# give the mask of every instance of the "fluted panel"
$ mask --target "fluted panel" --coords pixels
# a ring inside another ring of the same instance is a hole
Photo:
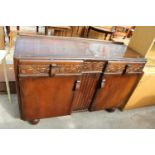
[[[92,100],[93,94],[94,94],[98,79],[100,74],[92,74],[86,73],[82,75],[80,85],[79,91],[78,89],[75,93],[75,94],[72,106],[72,109],[73,111],[84,110],[88,109],[90,104]]]

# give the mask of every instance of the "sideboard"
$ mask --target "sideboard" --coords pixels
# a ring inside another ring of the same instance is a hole
[[[146,62],[146,60],[139,54],[122,44],[118,44],[111,42],[89,39],[69,37],[30,36],[23,36],[18,36],[16,43],[14,57],[14,66],[15,72],[19,106],[21,119],[28,121],[33,124],[38,123],[41,118],[69,115],[75,111],[83,111],[87,110],[92,111],[100,110],[104,109],[108,111],[113,111],[118,108],[122,110],[141,77],[143,73],[143,68]]]

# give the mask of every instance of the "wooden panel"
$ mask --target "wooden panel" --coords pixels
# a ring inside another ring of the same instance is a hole
[[[15,58],[19,58],[19,59],[23,58],[44,59],[48,60],[49,59],[75,59],[73,60],[81,59],[88,60],[92,59],[105,60],[109,59],[116,60],[116,59],[121,61],[125,58],[133,58],[129,60],[131,61],[136,59],[134,58],[141,58],[142,61],[146,60],[142,58],[141,57],[140,55],[133,51],[134,50],[128,49],[126,51],[126,46],[109,42],[107,42],[96,40],[86,39],[82,38],[66,37],[55,37],[35,36],[21,36],[17,38],[15,54],[14,55]]]
[[[100,72],[101,73],[105,64],[105,62],[103,61],[85,61],[83,67],[82,72],[86,73],[93,72]]]
[[[76,90],[72,106],[73,111],[83,110],[87,110],[90,106],[90,104],[94,95],[96,89],[97,83],[99,79],[100,75],[102,72],[103,68],[105,64],[105,62],[103,61],[85,61],[83,65],[82,73],[83,73],[81,78],[80,81],[80,86],[78,90]]]
[[[76,90],[76,91],[73,102],[72,106],[72,110],[74,111],[83,110],[87,110],[89,107],[93,97],[97,83],[99,79],[100,74],[90,74],[84,73],[86,74],[83,74],[80,80],[80,86],[78,90]]]
[[[48,76],[49,75],[50,67],[49,65],[40,65],[32,64],[30,65],[19,65],[19,75],[20,77],[25,75],[26,77],[26,75],[28,76],[32,75],[30,76],[37,76],[35,75],[42,76],[43,75]]]
[[[83,61],[64,61],[66,60],[60,61],[62,60],[52,61],[45,62],[33,61],[34,60],[28,61],[29,60],[22,62],[21,63],[19,66],[19,75],[20,77],[25,76],[49,76],[59,74],[80,74],[82,71],[83,65]]]
[[[105,74],[122,74],[125,68],[126,64],[126,63],[119,61],[109,61],[105,71]]]
[[[119,61],[109,61],[105,71],[105,74],[123,74],[128,73],[126,74],[137,73],[142,73],[143,71],[143,67],[144,69],[145,62],[135,62]]]
[[[104,79],[105,81],[105,85],[104,83],[103,88],[100,88],[97,92],[96,96],[91,108],[92,111],[97,110],[106,109],[110,109],[119,107],[123,107],[127,101],[129,97],[134,89],[141,76],[141,74],[131,74],[127,75],[105,75]]]
[[[27,120],[32,120],[38,118],[66,115],[70,114],[71,110],[71,106],[74,90],[73,92],[74,83],[77,79],[76,78],[78,77],[74,76],[66,76],[64,77],[60,76],[62,77],[57,77],[45,78],[47,77],[41,78],[20,78],[19,81],[20,86],[21,104],[21,109],[22,113],[21,114],[22,119]]]
[[[142,73],[143,71],[143,70],[145,63],[144,62],[142,63],[128,63],[127,66],[126,73],[130,74],[131,73]]]
[[[52,65],[51,68],[51,75],[62,74],[80,74],[82,72],[83,62],[84,61],[64,61],[56,60],[58,61],[54,61],[51,65]]]

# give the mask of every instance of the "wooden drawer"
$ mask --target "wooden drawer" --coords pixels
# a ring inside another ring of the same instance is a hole
[[[109,61],[107,66],[105,70],[105,74],[122,74],[125,69],[126,65],[126,63],[118,61]]]
[[[138,62],[134,62],[132,63],[128,63],[126,67],[126,72],[127,74],[134,73],[142,73],[143,71],[143,69],[145,65],[145,63]]]
[[[50,65],[46,65],[40,64],[42,65],[36,64],[23,64],[19,65],[19,75],[20,77],[29,76],[49,76],[50,69]]]
[[[83,66],[83,61],[73,61],[75,62],[67,61],[63,61],[59,60],[61,61],[54,61],[50,62],[50,61],[45,62],[33,61],[24,61],[20,63],[19,68],[19,75],[20,77],[33,76],[51,76],[65,74],[69,75],[70,74],[81,74]]]
[[[95,61],[88,61],[84,62],[81,60],[76,61],[72,61],[66,60],[68,61],[62,60],[56,60],[51,62],[49,61],[44,62],[42,61],[34,61],[26,60],[28,61],[23,60],[25,61],[21,61],[19,65],[19,75],[20,77],[29,76],[45,76],[62,75],[76,74],[89,73],[98,73],[98,72],[102,73],[102,72],[105,62]]]
[[[109,61],[105,71],[105,74],[125,74],[138,73],[142,73],[143,71],[143,70],[145,63],[143,62],[129,62],[113,61]]]
[[[74,61],[70,62],[69,61],[67,62],[59,62],[57,61],[56,63],[56,61],[52,63],[51,66],[51,75],[62,74],[68,74],[66,75],[71,74],[81,74],[82,71],[83,61],[78,61],[72,62]]]

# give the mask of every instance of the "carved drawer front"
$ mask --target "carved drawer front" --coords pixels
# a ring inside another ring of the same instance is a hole
[[[105,70],[105,74],[122,74],[125,69],[126,63],[122,62],[118,61],[120,62],[114,61],[109,61],[107,66]]]
[[[64,75],[64,74],[68,75],[77,74],[81,74],[82,72],[83,65],[83,61],[81,60],[54,60],[50,61],[50,60],[45,61],[37,60],[22,60],[21,62],[20,60],[19,71],[19,76],[22,77],[29,76],[47,76],[62,75],[60,74]]]
[[[105,64],[105,62],[95,61],[86,61],[85,63],[84,61],[82,72],[85,73],[90,73],[88,72],[93,73],[97,73],[95,72],[99,73],[97,72],[102,72],[103,68]]]
[[[76,62],[53,62],[51,65],[51,75],[62,74],[81,74],[82,70],[82,65],[83,61],[78,61]]]
[[[49,74],[50,69],[50,65],[46,64],[48,65],[45,65],[41,64],[43,65],[35,64],[23,64],[19,65],[19,76],[22,76],[20,77],[25,76],[48,76]]]
[[[143,70],[145,63],[140,63],[136,62],[138,63],[134,62],[136,63],[128,63],[127,66],[126,73],[130,73],[128,74],[133,73],[142,73],[143,71]]]

